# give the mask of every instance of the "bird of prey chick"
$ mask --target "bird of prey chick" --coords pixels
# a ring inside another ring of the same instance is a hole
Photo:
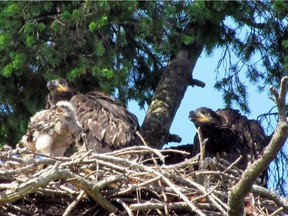
[[[27,133],[23,136],[20,142],[26,147],[30,148],[33,151],[39,152],[46,155],[54,156],[59,157],[63,156],[65,151],[71,144],[76,143],[79,138],[81,134],[81,127],[78,122],[76,118],[74,108],[70,102],[66,101],[59,101],[57,104],[49,109],[43,110],[38,112],[33,116],[31,118],[27,129]]]

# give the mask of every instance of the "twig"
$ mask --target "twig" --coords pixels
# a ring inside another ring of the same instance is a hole
[[[187,159],[182,162],[170,165],[165,165],[164,163],[161,167],[161,168],[166,169],[170,169],[174,170],[172,169],[182,168],[187,166],[191,166],[196,165],[200,162],[197,162],[199,155],[198,153],[195,157],[188,159]]]
[[[81,200],[85,194],[85,192],[86,191],[82,190],[74,201],[68,206],[63,214],[63,216],[67,216],[70,215],[70,214],[76,206]]]
[[[211,194],[207,192],[205,188],[201,185],[195,182],[191,181],[187,179],[186,180],[190,185],[195,187],[200,190],[203,194],[207,194],[209,200],[214,204],[216,208],[220,210],[223,215],[227,215],[227,211],[228,207],[221,202],[221,205],[219,205],[218,200],[220,199],[217,199],[217,202],[214,197],[216,196],[212,196],[213,194],[212,192]],[[222,208],[223,205],[226,209],[226,210]],[[214,191],[216,188],[215,186]]]
[[[0,193],[0,204],[9,203],[13,202],[29,194],[34,192],[39,188],[46,185],[51,181],[56,179],[59,175],[59,173],[54,171],[59,167],[60,163],[55,163],[55,164],[52,168],[48,167],[44,173],[45,174],[40,175],[38,178],[32,179],[26,183],[22,183],[17,189],[18,190],[8,190],[1,192]]]
[[[164,157],[159,150],[155,149],[152,148],[146,145],[142,146],[136,146],[124,148],[120,150],[114,151],[109,153],[105,153],[105,154],[110,155],[120,155],[124,153],[125,154],[131,154],[129,153],[136,154],[134,153],[138,151],[138,152],[149,153],[153,153],[158,156],[160,160],[164,163],[165,160]]]
[[[101,194],[97,187],[92,183],[78,176],[71,172],[66,170],[62,170],[59,174],[61,179],[69,179],[69,182],[77,187],[81,188],[83,190],[93,199],[106,210],[111,213],[116,212],[117,210],[117,208],[104,198]]]
[[[285,208],[281,207],[279,208],[272,213],[271,212],[270,216],[274,216],[279,215],[280,212],[284,210],[283,209]]]
[[[94,186],[98,188],[98,190],[102,190],[103,189],[109,185],[110,185],[115,182],[119,182],[125,179],[127,179],[127,176],[126,176],[122,174],[120,175],[114,175],[110,176],[106,179],[104,179],[98,182],[98,183]]]
[[[218,186],[217,184],[213,189],[206,193],[191,200],[193,202],[197,201],[198,200],[202,200],[203,199],[212,193],[213,193],[214,189],[215,191]]]
[[[69,188],[64,185],[62,185],[61,184],[60,189],[69,193],[70,194],[79,194],[77,192]]]
[[[32,169],[36,167],[36,165],[35,164],[32,164],[28,165],[24,167],[12,170],[0,170],[0,175],[5,175],[3,176],[11,175],[15,175],[28,172],[32,170]]]
[[[139,188],[144,186],[148,184],[150,184],[161,179],[161,176],[156,176],[156,177],[144,182],[137,184],[129,186],[128,188],[119,192],[118,195],[121,195],[126,194],[132,190],[134,188]]]
[[[161,193],[163,197],[164,201],[164,207],[165,215],[169,215],[169,212],[167,204],[168,202],[167,196],[164,190],[161,192]],[[164,187],[160,180],[158,180],[159,184],[159,185],[162,189]]]
[[[202,192],[204,194],[208,194],[208,197],[211,202],[221,211],[223,215],[227,215],[227,213],[217,202],[206,190],[203,186],[195,182],[188,179],[184,178],[180,176],[174,176],[170,174],[168,174],[169,177],[177,181],[182,182],[188,184],[188,185],[196,188]]]
[[[272,200],[277,204],[282,207],[288,210],[288,198],[282,197],[277,194],[271,190],[269,190],[260,186],[256,185],[253,185],[252,188],[252,192],[256,194],[260,195],[264,197],[266,197]]]
[[[159,151],[162,153],[167,153],[167,152],[169,153],[174,152],[172,153],[177,153],[185,155],[190,155],[190,153],[188,153],[188,152],[176,149],[164,149]]]
[[[156,175],[157,176],[161,176],[163,181],[175,191],[183,201],[185,201],[190,208],[198,214],[202,216],[204,216],[204,215],[195,205],[191,203],[187,197],[168,179],[159,172],[149,167],[138,164],[137,163],[110,156],[106,156],[98,154],[93,155],[97,158],[101,159],[105,159],[109,161],[111,161],[122,164],[125,164],[131,167],[137,168],[138,169],[147,171],[152,173]]]
[[[165,208],[163,204],[164,203],[153,203],[149,201],[145,203],[131,204],[130,207],[132,211],[146,210],[153,209],[163,209]],[[166,204],[169,209],[182,209],[189,210],[190,208],[187,204],[186,202],[176,202],[174,203],[168,203]]]
[[[133,212],[132,211],[127,204],[120,199],[118,198],[114,198],[116,199],[111,199],[121,204],[126,211],[129,216],[134,216]]]
[[[242,155],[240,155],[229,167],[224,170],[224,174],[225,173],[229,171],[234,167],[235,167],[238,162],[242,159]]]
[[[204,161],[206,154],[206,152],[205,147],[208,140],[208,139],[203,140],[202,133],[201,134],[201,129],[200,126],[197,130],[198,137],[200,149],[200,169],[204,168],[203,167]]]
[[[20,212],[25,214],[26,215],[34,215],[34,213],[26,210],[15,205],[12,205],[11,203],[8,203],[4,204],[5,206],[18,212],[19,214]]]

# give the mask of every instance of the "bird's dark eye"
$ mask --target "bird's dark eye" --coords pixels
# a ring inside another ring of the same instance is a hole
[[[203,112],[203,113],[206,117],[208,114],[208,112]]]

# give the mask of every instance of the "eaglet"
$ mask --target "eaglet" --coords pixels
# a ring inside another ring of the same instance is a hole
[[[60,101],[55,105],[48,109],[37,112],[34,116],[32,116],[28,125],[27,131],[25,135],[21,139],[20,143],[29,148],[33,151],[39,152],[46,155],[55,156],[63,156],[66,149],[77,142],[80,136],[81,132],[81,128],[79,123],[76,119],[74,107],[70,102],[66,101]]]
[[[86,94],[76,94],[76,92],[66,80],[62,79],[58,79],[47,82],[47,87],[50,92],[47,98],[47,107],[52,107],[58,100],[69,100],[75,108],[77,118],[79,121],[83,130],[85,144],[87,149],[91,149],[98,153],[108,152],[125,147],[138,145],[142,144],[140,137],[139,139],[140,129],[137,117],[122,106],[120,102],[116,100],[111,96],[105,93],[98,91],[93,91]]]
[[[248,119],[244,116],[240,114],[238,110],[232,109],[218,109],[216,112],[206,107],[201,107],[189,113],[189,119],[195,124],[196,128],[200,128],[203,140],[207,139],[205,147],[206,156],[212,157],[219,153],[223,152],[226,153],[226,159],[232,163],[241,155],[243,157],[239,166],[245,169],[249,161],[253,161],[259,158],[268,141],[264,132],[261,126],[257,121]],[[200,152],[198,135],[194,138],[193,155],[195,155]]]
[[[263,150],[267,145],[269,141],[260,124],[255,120],[251,120],[240,114],[239,110],[231,109],[218,109],[216,112],[206,107],[201,107],[189,113],[189,119],[195,124],[196,128],[200,128],[201,135],[203,140],[207,139],[205,145],[205,157],[212,157],[219,156],[231,163],[235,162],[241,155],[242,159],[235,165],[240,169],[245,170],[249,162],[253,162],[261,156]],[[200,152],[200,147],[198,135],[196,134],[194,139],[194,143],[192,153],[192,157]],[[262,175],[262,180],[265,181],[266,172]]]

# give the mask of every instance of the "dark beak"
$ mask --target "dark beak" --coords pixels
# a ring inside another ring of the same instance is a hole
[[[190,121],[192,121],[197,118],[197,116],[194,111],[190,111],[188,117]]]

